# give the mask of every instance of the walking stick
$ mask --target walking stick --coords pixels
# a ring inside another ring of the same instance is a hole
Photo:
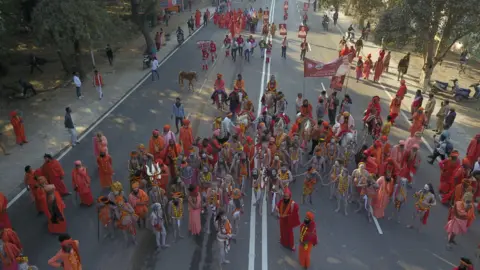
[[[100,212],[100,208],[97,207],[97,241],[100,241],[100,222],[99,218]]]

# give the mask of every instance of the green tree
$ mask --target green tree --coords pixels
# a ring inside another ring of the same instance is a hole
[[[359,25],[362,28],[365,24],[365,20],[372,18],[377,16],[378,12],[383,11],[385,6],[383,1],[381,0],[350,0],[349,3],[353,11],[354,16],[358,19]]]
[[[424,90],[427,91],[431,77],[436,66],[440,62],[455,43],[456,42],[472,33],[478,33],[480,30],[480,19],[478,15],[480,11],[480,6],[476,0],[467,0],[463,1],[449,0],[405,0],[389,8],[380,18],[380,20],[375,30],[375,37],[377,42],[383,38],[386,44],[393,43],[400,47],[412,44],[423,54],[424,64],[420,80]]]
[[[145,52],[150,54],[153,50],[154,46],[154,42],[151,36],[149,25],[150,23],[153,25],[159,10],[159,0],[130,0],[131,10],[131,17],[132,21],[138,28],[144,37],[146,44],[146,48]]]
[[[49,0],[47,1],[42,1],[36,5],[33,11],[32,22],[34,32],[41,42],[54,45],[58,50],[59,56],[66,72],[75,71],[79,72],[82,78],[85,77],[85,70],[82,61],[81,55],[85,47],[91,46],[93,42],[105,41],[106,44],[125,32],[124,23],[116,16],[107,12],[101,2],[93,0]],[[74,67],[72,70],[68,66],[68,61],[64,58],[73,53],[74,57]]]

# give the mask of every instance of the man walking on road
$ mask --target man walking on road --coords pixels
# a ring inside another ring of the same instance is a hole
[[[75,147],[77,143],[78,145],[79,143],[77,138],[77,134],[76,130],[71,114],[72,111],[70,107],[66,107],[66,112],[64,122],[65,127],[68,131],[70,135],[70,139],[72,147]]]
[[[157,70],[159,66],[159,63],[156,57],[155,56],[152,62],[151,70],[152,80],[152,81],[156,80],[154,78],[154,76],[155,78],[154,73],[159,80],[159,75]]]
[[[106,55],[110,65],[111,67],[113,63],[113,51],[109,44],[108,43],[105,49]]]
[[[436,124],[436,129],[432,131],[439,133],[441,133],[443,130],[444,123],[445,117],[449,111],[450,109],[449,100],[446,100],[441,103],[441,106],[439,110],[436,115],[437,119]]]
[[[81,89],[82,83],[79,77],[77,72],[74,72],[73,75],[73,83],[75,84],[76,90],[76,94],[78,99],[84,98],[81,92]]]
[[[102,88],[104,84],[103,83],[103,79],[101,75],[98,71],[99,70],[95,70],[94,72],[93,81],[93,85],[96,89],[99,95],[99,97],[100,101],[103,97],[103,95]]]
[[[181,103],[181,99],[177,97],[175,102],[172,107],[172,111],[171,118],[175,117],[176,135],[179,131],[179,124],[181,125],[183,120],[185,119],[185,112],[183,104]]]
[[[306,55],[307,50],[308,52],[308,47],[309,47],[308,43],[305,38],[301,44],[300,46],[301,48],[300,60],[304,60],[304,59]]]
[[[339,101],[337,97],[336,98],[337,92],[334,91],[328,99],[327,104],[328,115],[330,123],[332,126],[335,124],[335,120],[338,104],[339,106]]]
[[[425,117],[426,115],[425,122],[425,127],[428,128],[432,113],[435,108],[436,102],[436,100],[433,93],[430,93],[429,95],[429,99],[425,107]]]

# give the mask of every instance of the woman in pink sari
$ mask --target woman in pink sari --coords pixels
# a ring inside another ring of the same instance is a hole
[[[101,151],[102,152],[108,155],[108,143],[107,139],[101,132],[97,132],[95,137],[93,137],[94,154],[96,158],[97,157],[98,157]]]
[[[198,187],[193,185],[190,185],[189,189],[190,193],[188,200],[189,220],[189,230],[192,235],[199,235],[201,232],[201,216],[200,218],[201,210],[201,196]]]
[[[378,82],[382,74],[384,69],[384,65],[383,60],[380,56],[375,64],[374,69],[374,76],[373,80],[374,82]]]
[[[385,210],[388,205],[390,199],[388,194],[392,194],[393,190],[393,183],[391,179],[387,180],[385,176],[381,176],[377,181],[378,189],[377,194],[372,202],[373,214],[376,218],[383,218],[385,214]]]

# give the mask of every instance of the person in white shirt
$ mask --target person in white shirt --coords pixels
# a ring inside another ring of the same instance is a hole
[[[245,60],[250,61],[250,55],[252,48],[252,43],[248,40],[247,40],[244,50],[244,54]]]
[[[73,75],[73,82],[76,88],[76,94],[78,99],[84,98],[81,92],[81,87],[82,83],[79,77],[77,72],[74,72]]]
[[[298,93],[296,101],[296,113],[298,114],[300,111],[300,109],[303,104],[303,97],[302,93]]]
[[[235,126],[232,121],[231,119],[233,116],[232,112],[228,113],[221,123],[220,134],[219,142],[223,143],[224,142],[228,141],[229,138],[231,134],[233,134]]]
[[[153,58],[151,69],[152,79],[152,81],[156,80],[154,78],[154,74],[156,74],[156,75],[159,80],[159,75],[157,70],[159,66],[159,63],[156,57]]]

